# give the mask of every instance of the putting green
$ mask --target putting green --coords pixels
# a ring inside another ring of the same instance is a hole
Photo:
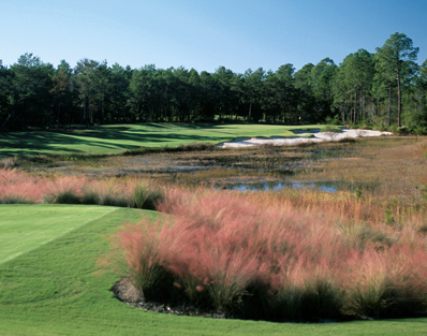
[[[96,206],[79,207],[55,205],[0,205],[0,264],[6,262],[32,250],[84,225],[89,222],[117,210],[117,208]]]

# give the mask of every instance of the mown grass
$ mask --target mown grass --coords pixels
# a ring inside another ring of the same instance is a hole
[[[20,255],[28,252],[61,236],[89,222],[105,215],[115,210],[115,208],[101,207],[97,206],[77,207],[70,206],[66,207],[58,206],[44,207],[36,206],[10,205],[1,207],[0,232],[0,264],[13,259]],[[21,211],[25,211],[25,215],[19,216],[15,215]]]
[[[156,216],[155,212],[121,208],[88,223],[69,233],[38,248],[0,265],[0,334],[5,336],[34,335],[199,335],[399,335],[424,335],[427,328],[427,319],[414,319],[326,324],[299,324],[289,323],[283,324],[233,320],[215,320],[200,318],[170,316],[162,314],[142,311],[128,306],[115,299],[109,290],[112,284],[120,278],[117,274],[109,272],[98,273],[103,268],[97,261],[109,251],[109,242],[106,236],[115,232],[123,221],[136,222],[143,217],[153,220]],[[31,222],[34,209],[40,208],[57,210],[58,206],[47,205],[19,206],[1,205],[1,212],[18,220]],[[59,206],[59,208],[73,210],[86,208],[82,206]],[[57,221],[61,222],[61,217],[58,213]]]
[[[80,154],[97,155],[119,153],[125,150],[136,149],[142,147],[173,147],[193,143],[216,143],[233,140],[237,137],[268,136],[299,136],[292,133],[291,130],[301,128],[297,126],[269,125],[245,124],[182,124],[160,123],[146,123],[148,124],[124,125],[107,125],[85,130],[78,130],[66,132],[41,131],[25,132],[10,132],[0,134],[0,158],[19,156],[29,156],[45,154],[53,155],[58,154],[67,154],[71,156]],[[319,128],[319,126],[304,126],[304,128]]]

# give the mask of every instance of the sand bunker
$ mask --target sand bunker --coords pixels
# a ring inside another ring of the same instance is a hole
[[[307,132],[298,130],[292,131],[295,134],[300,135],[295,137],[282,137],[260,138],[238,138],[232,142],[225,142],[218,145],[218,147],[224,148],[239,147],[246,147],[263,145],[268,144],[280,146],[280,145],[284,145],[304,143],[312,142],[333,141],[339,140],[347,138],[367,137],[385,135],[391,135],[391,132],[384,132],[368,130],[354,129],[349,129],[343,128],[341,133],[327,132],[323,132],[319,129],[311,130]],[[314,135],[311,137],[303,137],[301,136]]]

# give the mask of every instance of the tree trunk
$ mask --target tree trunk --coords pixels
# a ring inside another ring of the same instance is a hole
[[[356,106],[357,96],[357,92],[355,88],[354,106],[354,124],[356,124]]]
[[[89,126],[89,113],[88,109],[89,101],[87,98],[84,108],[85,124],[85,128],[88,128]]]
[[[58,106],[58,111],[57,124],[57,128],[59,128],[60,122],[60,103]]]
[[[389,83],[389,96],[388,113],[388,126],[392,125],[391,124],[391,83]]]
[[[342,103],[340,104],[340,108],[342,119],[342,124],[345,124],[345,111]]]
[[[399,68],[397,71],[397,78],[396,76],[398,87],[398,127],[401,127],[401,90],[400,75]]]
[[[5,121],[2,125],[0,129],[0,131],[4,131],[3,130],[5,126],[8,122],[12,116],[13,114],[14,116],[14,112],[12,113],[10,113]]]
[[[104,124],[104,94],[102,100],[101,105],[102,103],[101,110],[101,124]]]
[[[93,123],[93,116],[94,112],[93,107],[91,110],[89,105],[88,109],[89,107],[90,122],[91,126]]]

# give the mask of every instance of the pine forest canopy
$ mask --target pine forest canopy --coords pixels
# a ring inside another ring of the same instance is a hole
[[[138,69],[86,59],[80,60],[73,69],[66,61],[61,61],[57,68],[28,53],[21,56],[16,63],[7,68],[0,60],[0,126],[1,130],[84,123],[87,127],[95,123],[111,123],[161,121],[172,121],[187,122],[197,120],[208,121],[217,116],[222,120],[225,116],[253,121],[262,120],[273,123],[301,124],[327,121],[333,117],[344,124],[395,128],[404,125],[414,132],[427,132],[427,60],[420,66],[415,63],[419,49],[413,46],[411,39],[404,34],[395,33],[373,54],[361,49],[349,55],[337,66],[331,58],[325,58],[315,65],[310,63],[296,72],[292,64],[284,64],[275,72],[258,69],[254,71],[249,69],[243,75],[221,66],[213,73],[191,69],[179,68],[158,69],[152,64]]]

